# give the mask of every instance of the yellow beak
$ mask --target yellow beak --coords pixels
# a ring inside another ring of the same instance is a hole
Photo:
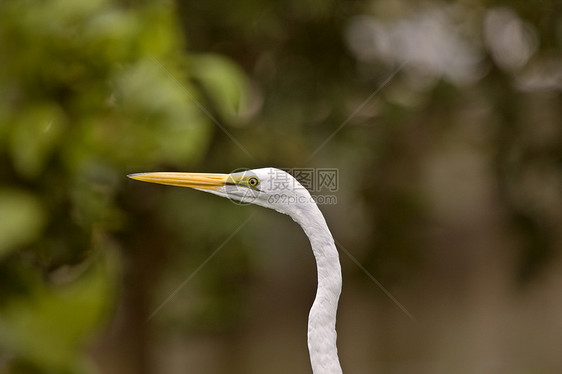
[[[127,175],[130,178],[141,181],[175,186],[195,188],[201,189],[218,190],[226,184],[229,174],[197,173],[165,172],[153,172],[151,173],[140,173]]]

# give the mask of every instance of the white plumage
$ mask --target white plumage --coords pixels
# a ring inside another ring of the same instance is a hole
[[[294,178],[284,171],[273,168],[262,168],[239,173],[225,174],[191,173],[146,173],[130,175],[131,178],[149,182],[189,187],[228,198],[238,203],[260,205],[288,215],[301,226],[310,240],[317,266],[318,283],[316,296],[309,314],[308,327],[308,345],[313,374],[332,374],[343,373],[338,358],[336,342],[336,319],[337,307],[342,285],[341,270],[338,253],[324,217],[308,191]]]

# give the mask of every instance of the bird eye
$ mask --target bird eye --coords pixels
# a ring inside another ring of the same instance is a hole
[[[256,177],[250,177],[248,180],[248,184],[249,186],[254,188],[258,186],[260,182],[258,178]]]

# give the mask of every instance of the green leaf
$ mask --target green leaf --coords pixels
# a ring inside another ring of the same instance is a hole
[[[32,195],[19,190],[11,189],[0,189],[0,259],[19,247],[31,243],[37,238],[44,228],[45,218],[45,213],[39,201]]]
[[[0,316],[0,348],[12,355],[17,362],[23,362],[42,369],[46,372],[60,373],[67,372],[84,372],[84,361],[79,353],[87,337],[93,332],[107,312],[113,296],[114,283],[111,261],[98,260],[88,269],[71,283],[58,287],[48,285],[37,279],[32,294],[13,300],[2,308]]]
[[[196,79],[200,81],[203,87],[207,92],[222,115],[232,120],[248,111],[249,101],[249,83],[245,74],[234,62],[220,55],[206,54],[204,55],[190,56],[190,72]]]
[[[16,170],[22,175],[26,177],[31,178],[38,176],[43,170],[49,158],[50,154],[54,149],[62,135],[64,114],[56,105],[47,105],[43,104],[29,107],[26,113],[21,113],[14,127],[11,135],[10,148],[11,154]]]

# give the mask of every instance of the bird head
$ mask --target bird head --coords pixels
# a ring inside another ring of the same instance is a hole
[[[262,168],[258,169],[247,170],[225,174],[200,173],[164,172],[140,173],[127,176],[133,179],[147,182],[191,188],[221,196],[241,205],[254,204],[277,210],[279,212],[290,215],[299,207],[315,204],[309,192],[290,174],[282,170],[274,168]]]

